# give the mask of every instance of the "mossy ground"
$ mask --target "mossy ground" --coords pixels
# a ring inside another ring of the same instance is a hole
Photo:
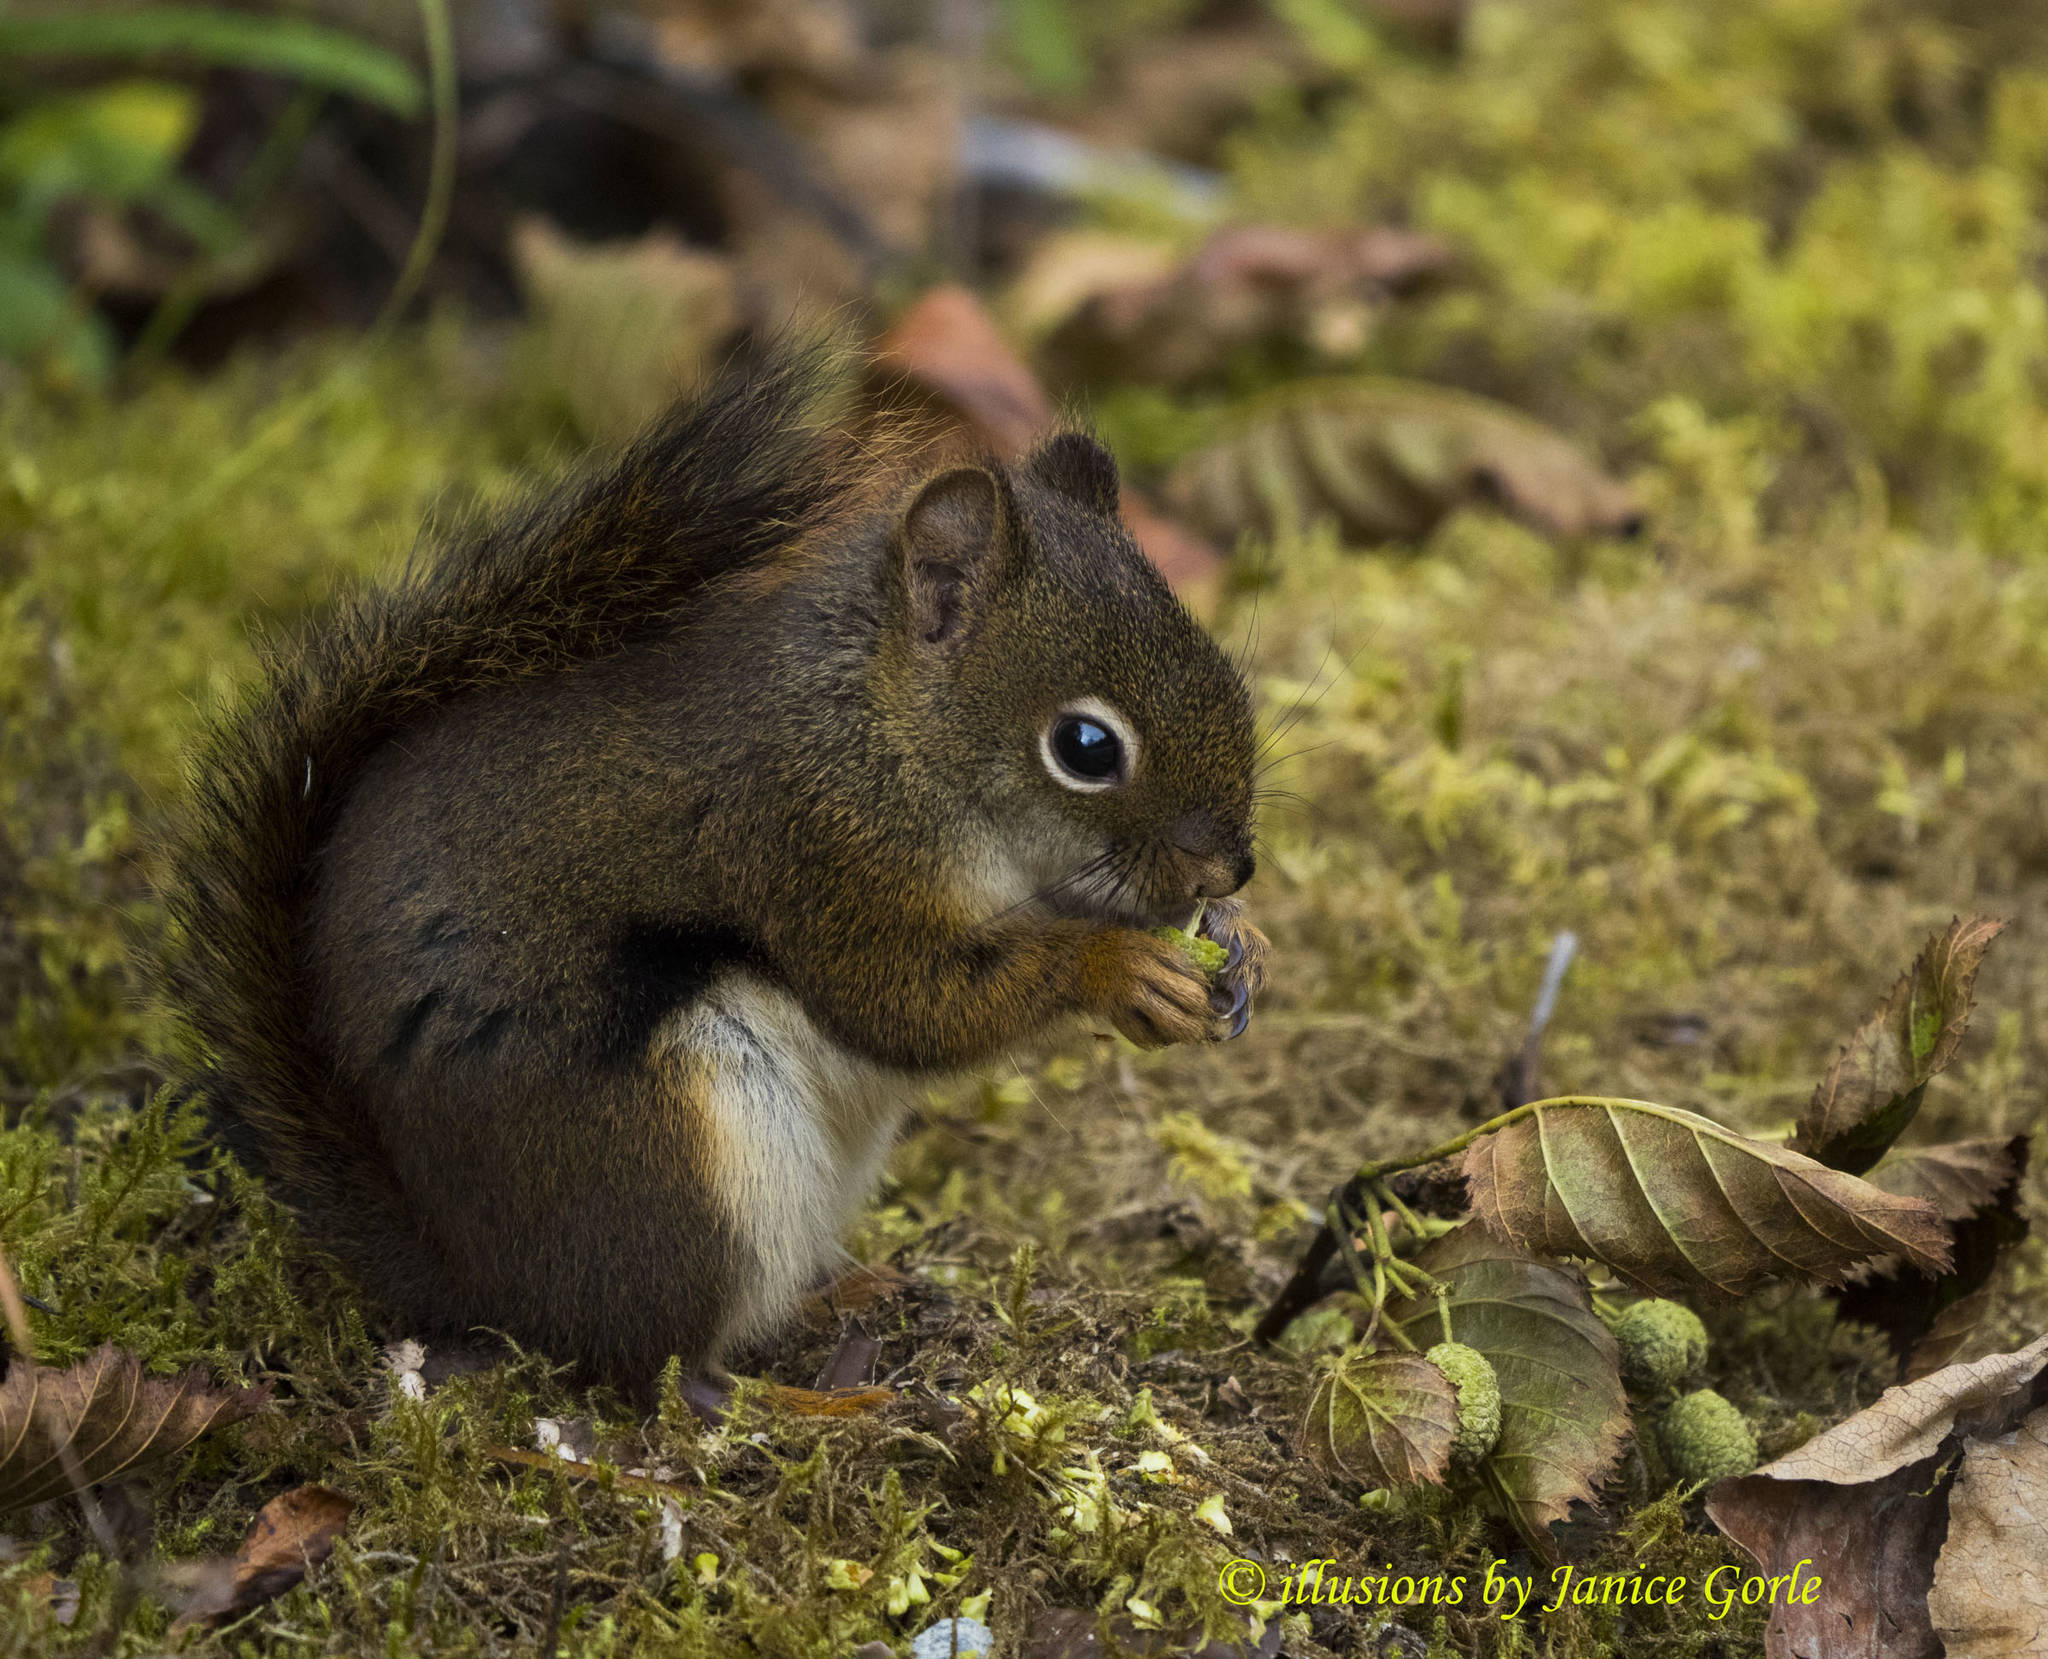
[[[1263,116],[1234,163],[1248,201],[1313,222],[1397,210],[1468,249],[1467,280],[1387,321],[1363,363],[1505,394],[1555,419],[1640,484],[1653,516],[1640,540],[1558,546],[1486,513],[1457,515],[1421,549],[1341,550],[1321,531],[1243,553],[1219,631],[1251,649],[1279,756],[1254,907],[1277,945],[1272,986],[1247,1037],[1225,1049],[1148,1057],[1080,1034],[929,1098],[855,1251],[908,1273],[909,1290],[869,1315],[887,1370],[980,1405],[820,1423],[748,1403],[720,1433],[568,1388],[534,1357],[401,1397],[360,1314],[251,1183],[198,1143],[196,1115],[155,1097],[162,1029],[134,1000],[133,953],[153,947],[146,834],[181,786],[180,748],[265,628],[290,625],[342,581],[402,562],[423,523],[561,468],[573,448],[495,338],[449,317],[368,355],[348,341],[241,363],[209,382],[162,378],[108,403],[0,402],[0,1242],[47,1314],[36,1336],[57,1361],[115,1339],[167,1372],[189,1362],[277,1386],[278,1411],[214,1438],[149,1480],[160,1559],[231,1551],[254,1508],[292,1482],[325,1480],[360,1505],[335,1560],[315,1581],[199,1646],[246,1654],[526,1651],[553,1624],[567,1653],[845,1654],[990,1594],[989,1620],[1013,1641],[1039,1606],[1122,1607],[1225,1627],[1214,1572],[1233,1553],[1472,1573],[1513,1541],[1465,1499],[1439,1494],[1363,1508],[1286,1449],[1310,1360],[1244,1345],[1332,1180],[1365,1156],[1419,1148],[1486,1116],[1558,929],[1582,940],[1545,1056],[1548,1086],[1648,1097],[1763,1131],[1786,1123],[1843,1037],[1933,928],[1971,909],[2011,919],[1980,982],[1981,1028],[1930,1094],[1915,1136],[2012,1134],[2039,1123],[2048,1050],[2048,311],[2038,282],[2048,190],[2048,41],[2019,8],[1879,0],[1533,0],[1480,7],[1456,63],[1330,29],[1320,38],[1349,94]],[[1703,1376],[1757,1422],[1766,1456],[1872,1398],[1892,1376],[1881,1343],[1792,1291],[1706,1312],[1715,1350]],[[12,1523],[40,1552],[0,1575],[0,1654],[83,1651],[119,1620],[121,1652],[158,1651],[169,1615],[98,1560],[66,1505]],[[1586,1611],[1510,1627],[1463,1610],[1402,1617],[1435,1651],[1758,1652],[1759,1624],[1690,1607],[1629,1627]],[[1667,1497],[1650,1451],[1630,1453],[1608,1506],[1619,1530],[1573,1537],[1579,1560],[1679,1572],[1738,1556]],[[673,1470],[679,1506],[492,1457],[533,1443],[534,1417],[592,1417],[620,1463]],[[1132,451],[1166,459],[1202,408],[1112,390],[1100,413]],[[1985,1341],[2039,1329],[2048,1310],[2048,1256],[2022,1251]],[[760,1375],[808,1384],[837,1336],[826,1318],[758,1359]],[[1318,1613],[1289,1650],[1371,1651],[1376,1612]],[[55,1627],[29,1579],[53,1566],[83,1586],[77,1622]],[[1298,1328],[1302,1348],[1343,1334],[1328,1318]],[[1217,1496],[1233,1538],[1196,1514]]]

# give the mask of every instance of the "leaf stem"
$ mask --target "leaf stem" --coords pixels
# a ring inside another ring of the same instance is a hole
[[[1335,1217],[1377,1207],[1376,1187],[1391,1196],[1385,1177],[1457,1157],[1477,1141],[1548,1108],[1583,1107],[1619,1108],[1666,1117],[1674,1116],[1671,1110],[1645,1101],[1619,1097],[1568,1095],[1524,1103],[1422,1153],[1383,1162],[1364,1164],[1332,1194],[1324,1226],[1307,1248],[1292,1278],[1256,1326],[1251,1337],[1256,1345],[1269,1345],[1294,1319],[1323,1297],[1322,1277],[1345,1235]],[[1410,1217],[1405,1205],[1391,1205],[1406,1223]],[[1418,1223],[1418,1237],[1430,1236]],[[1347,1254],[1356,1257],[1346,1242]]]

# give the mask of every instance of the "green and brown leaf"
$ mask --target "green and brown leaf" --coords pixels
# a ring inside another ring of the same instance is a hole
[[[1166,486],[1169,503],[1217,541],[1228,543],[1247,530],[1268,535],[1301,529],[1318,518],[1334,518],[1347,539],[1370,542],[1421,537],[1460,504],[1490,504],[1540,529],[1564,536],[1627,529],[1641,517],[1631,490],[1603,474],[1576,446],[1540,423],[1502,404],[1442,387],[1374,377],[1343,377],[1305,381],[1281,387],[1249,405],[1233,430],[1183,461]]]
[[[1861,1174],[1876,1164],[1918,1111],[1926,1086],[1952,1059],[1969,1022],[1975,977],[1988,947],[2004,927],[2003,922],[1980,916],[1957,920],[1930,941],[1877,1008],[1845,1044],[1814,1093],[1790,1143],[1793,1149],[1850,1174]]]
[[[1897,1196],[1782,1147],[1750,1139],[1695,1114],[1643,1102],[1566,1098],[1535,1106],[1528,1115],[1474,1142],[1464,1157],[1474,1216],[1488,1230],[1530,1251],[1598,1260],[1639,1288],[1661,1296],[1701,1290],[1736,1296],[1771,1278],[1838,1284],[1858,1263],[1893,1255],[1935,1272],[1948,1267],[1949,1233],[1932,1203]]]
[[[1425,1482],[1442,1484],[1458,1426],[1456,1392],[1439,1368],[1417,1354],[1390,1350],[1346,1355],[1323,1373],[1312,1392],[1298,1441],[1303,1454],[1327,1474],[1346,1478],[1372,1489]]]
[[[1630,1422],[1615,1341],[1593,1310],[1584,1276],[1557,1263],[1543,1261],[1469,1223],[1432,1242],[1415,1261],[1448,1288],[1445,1302],[1453,1338],[1483,1353],[1496,1370],[1501,1392],[1501,1433],[1484,1465],[1527,1533],[1539,1540],[1549,1523],[1564,1518],[1574,1500],[1595,1503],[1598,1487],[1618,1457]],[[1388,1315],[1414,1343],[1425,1346],[1442,1336],[1442,1322],[1435,1299],[1390,1303]]]
[[[177,1454],[210,1429],[248,1417],[268,1400],[268,1388],[219,1388],[196,1368],[172,1379],[145,1377],[135,1355],[109,1344],[67,1370],[55,1370],[17,1359],[0,1385],[0,1512],[62,1497],[72,1486],[63,1450],[68,1448],[79,1479],[98,1484],[136,1465]]]

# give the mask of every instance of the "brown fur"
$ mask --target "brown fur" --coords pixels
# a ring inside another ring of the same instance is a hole
[[[737,1049],[679,1050],[676,1021],[724,987],[793,999],[829,1049],[874,1075],[936,1071],[982,1061],[1067,1013],[1094,1013],[1143,1043],[1214,1039],[1231,1018],[1176,950],[1142,930],[1237,888],[1249,873],[1252,719],[1243,683],[1115,522],[1115,468],[1089,440],[1062,436],[1014,471],[992,461],[906,481],[806,421],[817,375],[803,364],[737,369],[594,479],[517,521],[459,544],[425,575],[366,595],[269,666],[267,683],[202,753],[195,810],[178,837],[169,900],[184,940],[167,979],[226,1132],[407,1328],[430,1333],[487,1323],[607,1374],[642,1382],[673,1352],[694,1365],[716,1353],[762,1262],[727,1174],[732,1132],[714,1104]],[[1063,789],[1039,762],[1038,733],[1065,701],[1105,698],[1142,733],[1141,762],[1127,787],[1089,795]],[[1219,903],[1208,928],[1238,941],[1240,1002],[1260,975],[1264,942]],[[848,1150],[874,1129],[862,1119],[828,1126]]]

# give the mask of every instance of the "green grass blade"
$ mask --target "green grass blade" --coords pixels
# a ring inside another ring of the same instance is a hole
[[[272,72],[364,99],[407,117],[417,114],[424,104],[424,90],[417,74],[401,57],[343,32],[294,19],[255,16],[202,7],[158,6],[130,13],[26,17],[0,16],[0,60],[33,55],[136,56],[177,53],[213,64]]]

